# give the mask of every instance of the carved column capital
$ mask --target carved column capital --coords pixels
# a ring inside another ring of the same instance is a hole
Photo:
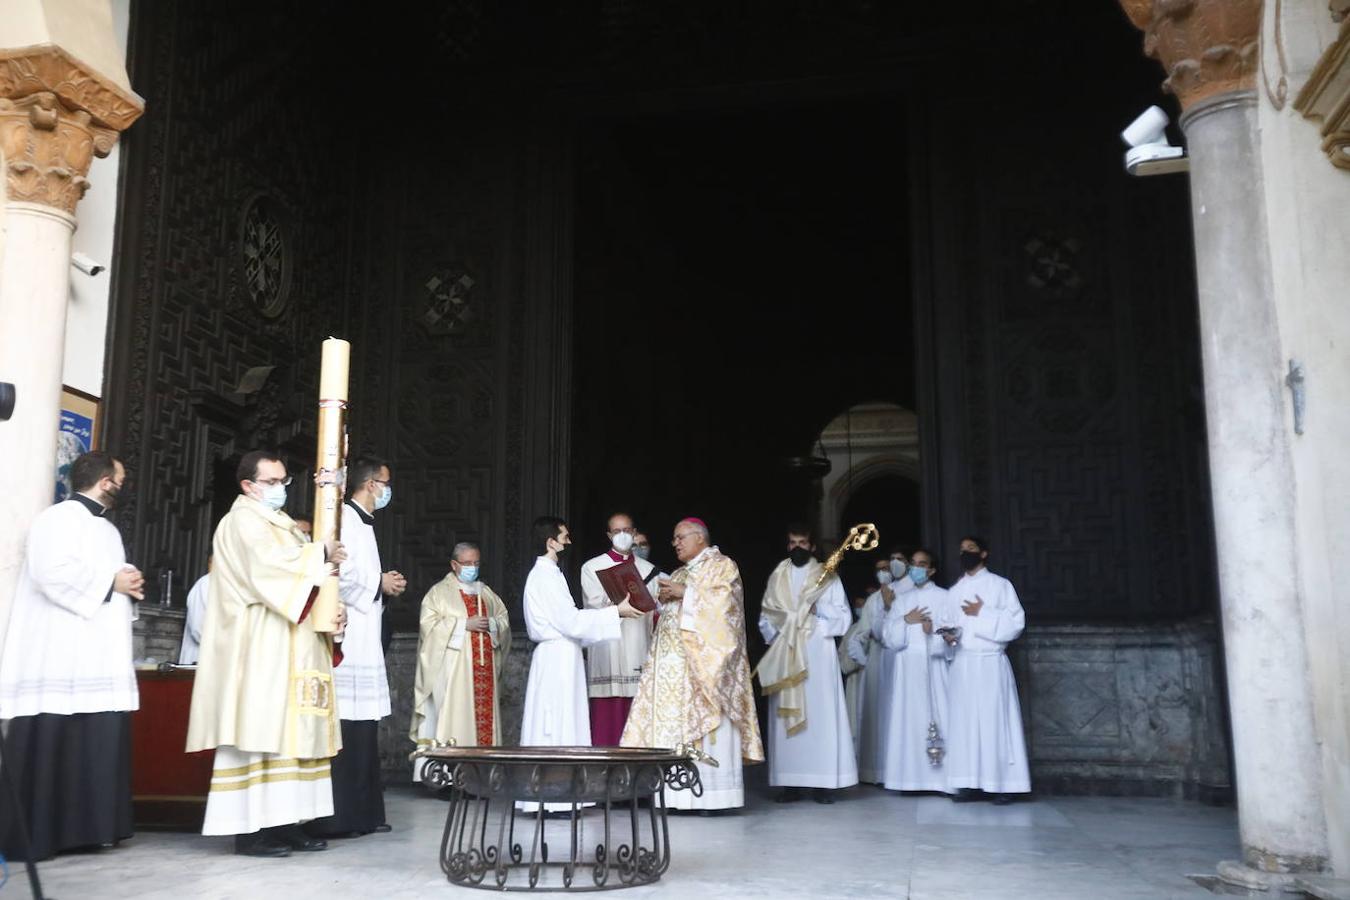
[[[0,51],[0,148],[3,152],[9,200],[43,204],[72,214],[89,185],[86,177],[94,156],[108,156],[120,133],[141,115],[144,105],[140,97],[117,86],[52,45]]]
[[[1257,72],[1262,5],[1261,0],[1118,0],[1133,24],[1144,32],[1144,53],[1161,63],[1167,73],[1163,88],[1177,96],[1184,110],[1207,98],[1226,92],[1254,89]]]

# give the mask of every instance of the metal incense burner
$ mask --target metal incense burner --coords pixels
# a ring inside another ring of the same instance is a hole
[[[449,808],[440,848],[440,866],[450,882],[459,886],[512,891],[596,891],[652,884],[661,878],[671,860],[664,791],[689,790],[699,797],[703,789],[694,761],[709,761],[701,751],[687,746],[670,749],[606,747],[462,747],[433,745],[412,754],[422,761],[422,783],[437,793],[448,794]]]

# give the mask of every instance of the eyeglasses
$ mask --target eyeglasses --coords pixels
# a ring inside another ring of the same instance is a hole
[[[277,486],[275,485],[288,486],[292,483],[292,476],[287,476],[283,478],[259,479],[254,480],[254,483],[264,486]]]
[[[683,534],[675,534],[673,538],[672,544],[679,544],[686,540],[691,538],[697,534],[697,532],[688,532]]]
[[[388,486],[388,485],[392,484],[392,479],[384,479],[372,478],[370,480],[380,484]]]

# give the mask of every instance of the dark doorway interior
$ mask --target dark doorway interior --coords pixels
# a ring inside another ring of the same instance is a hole
[[[750,614],[755,616],[767,571],[784,555],[782,528],[788,520],[810,518],[811,484],[782,464],[785,458],[807,454],[824,424],[859,399],[887,399],[913,408],[914,379],[909,350],[910,322],[907,177],[903,105],[898,97],[593,122],[582,136],[576,222],[575,320],[576,343],[572,518],[581,558],[603,550],[606,513],[628,509],[651,535],[662,566],[675,565],[668,546],[672,525],[684,515],[706,518],[715,542],[741,563]]]
[[[920,496],[918,483],[895,475],[887,475],[872,479],[857,487],[845,503],[840,519],[839,532],[844,535],[853,524],[874,523],[882,537],[880,550],[886,553],[898,546],[908,553],[919,544]],[[872,560],[849,554],[841,567],[844,583],[851,596],[863,589],[871,590],[875,588]]]

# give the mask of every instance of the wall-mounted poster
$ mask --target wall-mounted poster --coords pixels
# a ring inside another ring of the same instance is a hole
[[[70,467],[80,455],[97,447],[99,435],[99,399],[80,391],[63,386],[61,404],[58,440],[55,500],[60,502],[70,497],[72,490],[70,482]]]

